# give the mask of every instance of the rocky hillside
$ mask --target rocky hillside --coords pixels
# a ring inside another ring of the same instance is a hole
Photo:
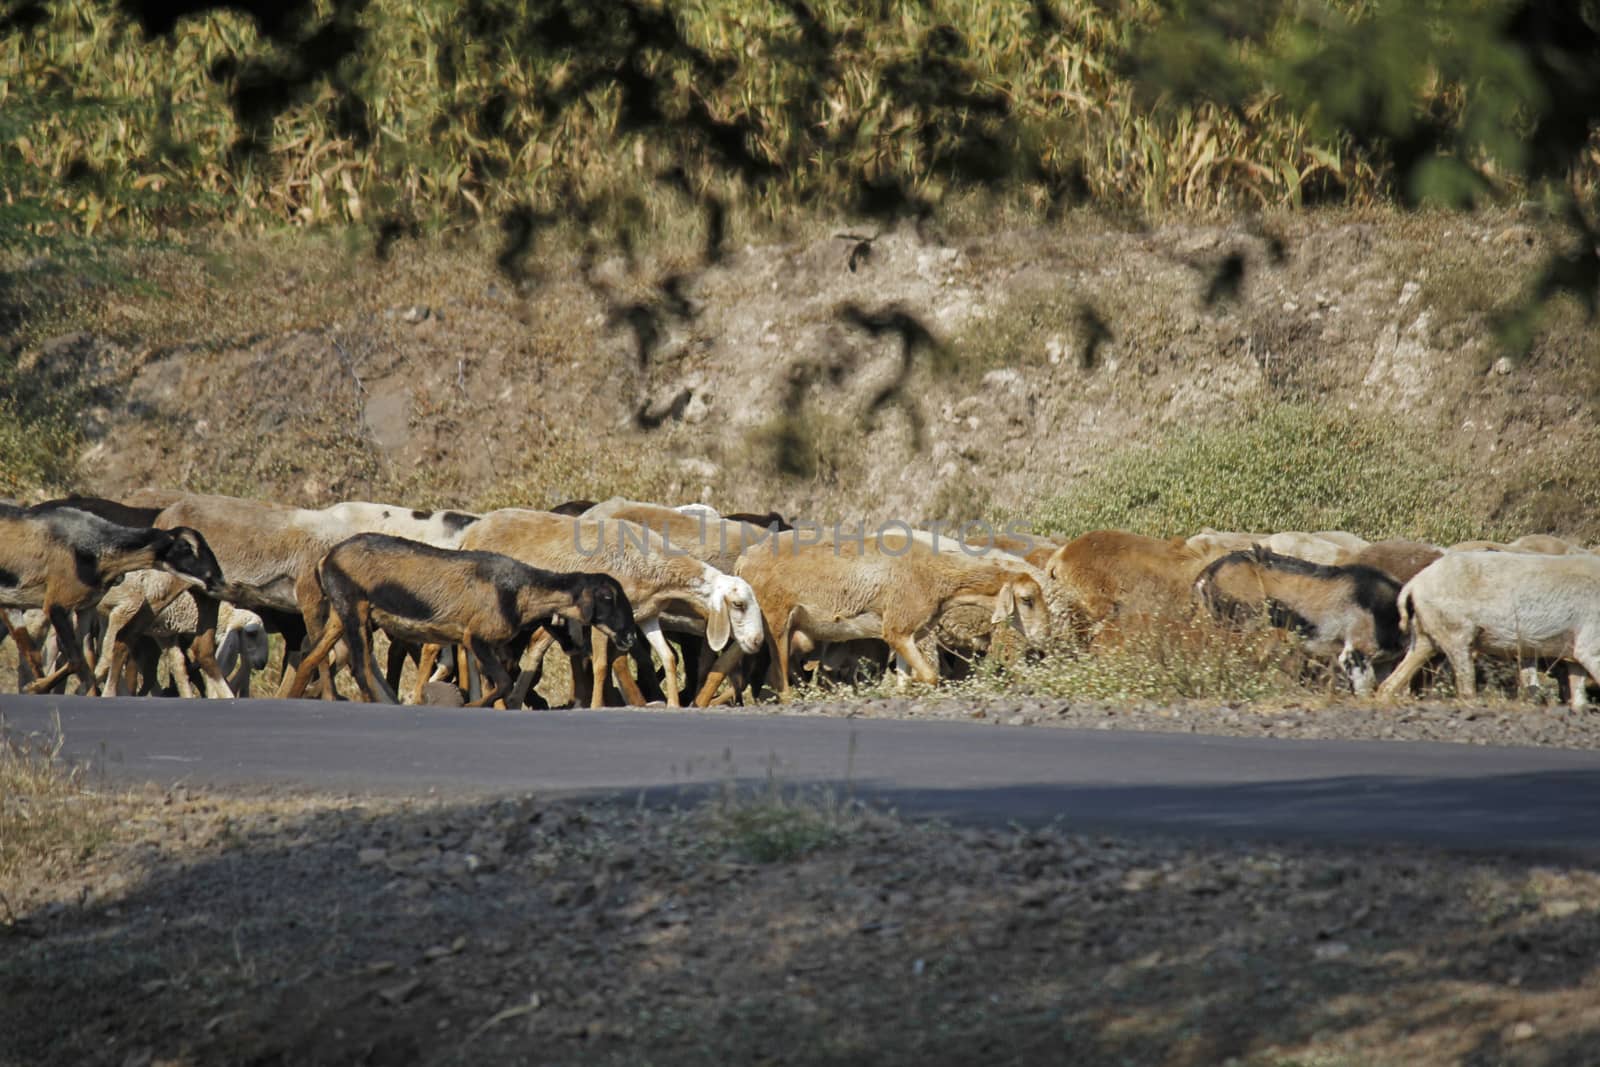
[[[798,513],[824,521],[1028,515],[1129,449],[1158,448],[1175,434],[1235,425],[1283,403],[1382,422],[1451,475],[1436,490],[1483,521],[1600,538],[1597,394],[1600,342],[1577,308],[1558,310],[1525,361],[1504,360],[1493,333],[1494,313],[1531,281],[1548,239],[1536,215],[1310,214],[1220,222],[1173,221],[1139,229],[1083,214],[1046,229],[939,236],[906,228],[865,243],[824,230],[739,246],[713,267],[667,247],[582,265],[577,255],[548,255],[521,284],[496,271],[492,248],[472,237],[401,242],[386,255],[331,236],[281,236],[123,257],[115,271],[76,278],[82,296],[28,324],[18,359],[22,382],[72,397],[82,458],[61,480],[110,494],[152,482],[316,505],[347,497],[478,507],[623,493]],[[72,282],[77,267],[40,257],[17,275]]]

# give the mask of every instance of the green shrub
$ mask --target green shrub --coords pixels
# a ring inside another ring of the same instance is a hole
[[[1464,500],[1472,475],[1441,460],[1420,434],[1408,431],[1394,419],[1324,409],[1312,405],[1268,402],[1254,405],[1222,423],[1179,432],[1157,442],[1114,453],[1099,471],[1042,502],[1029,517],[1038,531],[1072,537],[1094,529],[1113,528],[1163,537],[1189,535],[1204,527],[1242,531],[1345,529],[1371,539],[1406,536],[1445,543],[1505,533],[1472,514]]]
[[[730,784],[719,802],[705,809],[712,838],[723,846],[757,863],[792,862],[816,851],[840,844],[846,839],[853,817],[830,796],[807,799],[797,794],[787,795],[774,779],[769,779],[767,788],[758,794],[745,794]]]

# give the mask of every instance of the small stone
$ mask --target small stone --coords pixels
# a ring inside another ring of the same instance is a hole
[[[405,322],[411,324],[421,323],[430,317],[431,309],[424,305],[413,305],[405,310],[401,315],[401,319]]]
[[[358,853],[357,859],[359,864],[365,866],[373,865],[383,862],[387,856],[387,850],[383,848],[374,847],[361,849]]]
[[[1521,1042],[1529,1040],[1537,1035],[1537,1030],[1534,1025],[1526,1021],[1516,1023],[1506,1031],[1506,1041],[1511,1042]]]
[[[711,412],[710,402],[705,393],[695,392],[689,400],[683,411],[683,421],[689,424],[698,424],[705,421]]]
[[[1321,961],[1329,961],[1339,959],[1348,956],[1351,950],[1349,944],[1341,941],[1332,941],[1316,945],[1313,949],[1313,957]]]
[[[1002,368],[987,372],[982,379],[982,385],[989,389],[1020,392],[1024,385],[1023,377],[1018,371],[1008,368]]]
[[[421,990],[423,984],[421,979],[411,979],[398,984],[378,990],[377,997],[392,1005],[398,1005],[410,1000]]]

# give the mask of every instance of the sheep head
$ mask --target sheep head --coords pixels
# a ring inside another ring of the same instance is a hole
[[[709,589],[706,594],[707,616],[706,639],[713,651],[721,651],[733,638],[745,654],[752,654],[761,648],[765,637],[761,613],[752,587],[745,579],[726,574],[708,566]]]
[[[181,526],[157,531],[155,562],[157,566],[198,587],[214,597],[220,597],[224,589],[224,577],[219,562],[202,535],[192,528]]]
[[[1002,584],[996,596],[992,623],[999,624],[1010,621],[1031,645],[1040,645],[1049,639],[1050,631],[1050,611],[1044,592],[1039,583],[1031,575],[1019,574]]]
[[[582,576],[574,601],[581,622],[599,629],[614,641],[619,650],[625,652],[632,648],[639,636],[632,607],[619,582],[612,576],[602,573],[587,573]]]

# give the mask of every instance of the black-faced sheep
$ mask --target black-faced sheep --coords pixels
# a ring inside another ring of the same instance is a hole
[[[317,563],[317,584],[326,601],[320,639],[298,668],[290,695],[300,695],[312,672],[342,636],[350,647],[352,669],[365,699],[398,702],[379,670],[370,643],[374,626],[398,639],[418,644],[454,644],[470,649],[494,686],[476,703],[487,705],[507,697],[514,683],[504,664],[536,630],[555,616],[598,629],[627,650],[637,638],[632,608],[620,584],[608,575],[596,573],[559,573],[538,569],[493,552],[454,551],[380,534],[361,534],[338,544]]]
[[[95,606],[111,584],[129,571],[157,568],[168,571],[215,595],[223,587],[224,574],[202,535],[190,528],[159,529],[126,527],[77,509],[62,507],[33,514],[19,508],[0,508],[0,607],[43,608],[69,664],[56,673],[39,678],[30,687],[30,691],[45,691],[68,669],[78,676],[87,694],[99,692],[74,626],[74,615]],[[32,665],[42,674],[42,664]]]

